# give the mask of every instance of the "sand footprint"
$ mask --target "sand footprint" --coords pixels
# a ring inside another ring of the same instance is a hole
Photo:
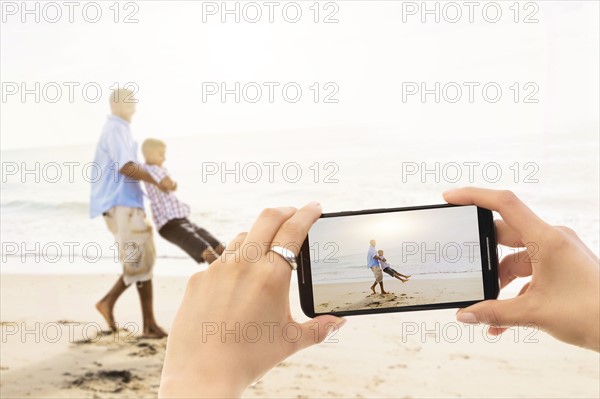
[[[144,342],[141,342],[136,345],[140,349],[134,352],[129,353],[129,356],[145,357],[154,355],[158,352],[157,347],[152,344]]]
[[[139,381],[144,380],[127,370],[102,370],[95,372],[88,372],[72,381],[68,382],[67,387],[70,388],[77,388],[85,390],[97,392],[118,393],[126,389],[138,390],[141,386],[133,381]]]

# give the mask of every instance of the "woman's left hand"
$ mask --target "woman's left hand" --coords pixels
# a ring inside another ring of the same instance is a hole
[[[298,351],[323,341],[330,331],[341,326],[346,320],[331,315],[320,316],[301,324],[294,321],[290,313],[289,292],[292,269],[282,257],[269,250],[274,244],[291,250],[297,255],[309,229],[322,213],[319,203],[311,203],[298,210],[292,207],[264,209],[248,233],[240,233],[227,247],[223,254],[204,271],[195,274],[191,277],[168,339],[166,355],[159,393],[159,397],[240,397],[245,389],[286,358]]]

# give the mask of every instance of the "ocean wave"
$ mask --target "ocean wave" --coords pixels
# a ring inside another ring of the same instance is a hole
[[[85,202],[81,202],[71,201],[55,203],[37,201],[27,200],[15,200],[12,201],[0,203],[0,209],[4,212],[22,211],[35,212],[44,212],[48,211],[57,212],[55,211],[64,212],[70,212],[86,214],[89,212],[89,203]]]

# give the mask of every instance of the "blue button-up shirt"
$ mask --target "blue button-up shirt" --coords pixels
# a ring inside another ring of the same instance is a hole
[[[104,127],[99,140],[97,144],[93,166],[89,167],[89,177],[91,181],[90,214],[91,219],[98,216],[116,206],[124,206],[143,209],[143,194],[140,183],[119,173],[119,169],[129,162],[134,162],[139,164],[137,158],[137,145],[132,136],[129,123],[118,116],[110,115]]]
[[[370,246],[368,251],[367,260],[367,267],[370,268],[374,266],[379,266],[379,261],[373,258],[378,255],[375,247],[374,246]]]

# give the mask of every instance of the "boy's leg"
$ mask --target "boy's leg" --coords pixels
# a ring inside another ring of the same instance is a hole
[[[100,301],[95,304],[96,308],[102,315],[112,331],[116,331],[117,327],[116,323],[114,319],[114,306],[117,300],[120,296],[128,287],[124,282],[122,276],[120,276],[117,281],[109,291]]]
[[[396,276],[400,276],[402,278],[407,279],[411,276],[409,275],[404,275],[396,270],[390,267],[385,270],[389,270],[389,274],[393,277],[399,278]]]
[[[376,294],[376,292],[375,288],[377,284],[377,282],[374,282],[370,288],[372,290],[373,294]]]
[[[211,262],[218,258],[218,256],[207,241],[202,238],[196,231],[195,227],[188,219],[172,219],[159,230],[159,234],[168,241],[178,246],[194,259],[197,263],[201,263],[205,261]]]
[[[209,232],[205,229],[199,226],[192,222],[189,223],[193,226],[196,233],[209,244],[213,251],[219,256],[223,253],[224,249],[223,243],[221,242]]]
[[[162,338],[168,335],[157,324],[154,317],[153,306],[153,294],[152,279],[147,281],[136,283],[137,288],[140,299],[143,319],[143,336],[149,338]]]

